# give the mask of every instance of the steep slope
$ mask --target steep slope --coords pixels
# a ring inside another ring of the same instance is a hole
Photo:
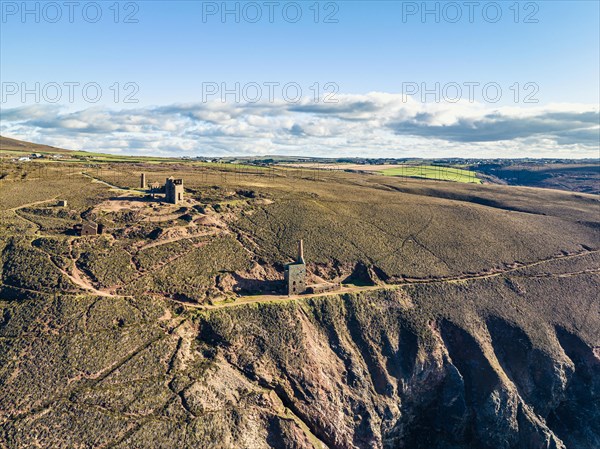
[[[40,184],[27,178],[3,182],[0,192],[0,448],[323,448],[435,448],[594,449],[600,446],[600,257],[598,197],[503,186],[467,186],[430,182],[404,182],[383,177],[338,174],[326,179],[254,174],[222,181],[222,173],[206,175],[189,166],[177,168],[186,180],[188,203],[175,207],[143,201],[131,191],[123,193],[69,168],[68,175]],[[281,280],[282,267],[293,253],[294,239],[305,237],[312,276],[371,285],[349,285],[341,292],[321,296],[290,297],[262,294]],[[103,219],[108,231],[103,236],[80,238],[68,233],[72,225],[84,218]],[[132,166],[118,167],[133,180],[144,169],[160,180],[168,169]],[[69,208],[56,207],[56,198],[68,199]]]
[[[149,299],[119,300],[112,298],[34,298],[5,308],[2,326],[3,362],[2,434],[6,447],[73,447],[92,443],[98,447],[190,448],[195,447],[320,447],[319,440],[329,448],[564,448],[596,448],[598,443],[600,359],[592,347],[598,345],[599,305],[593,302],[588,316],[576,318],[553,311],[565,306],[558,301],[546,304],[531,322],[526,311],[535,307],[535,298],[514,291],[509,281],[518,282],[533,295],[548,294],[557,286],[551,281],[517,277],[463,283],[417,286],[272,304],[246,305],[178,314]],[[581,274],[575,279],[579,294],[591,294],[600,287],[598,275]]]

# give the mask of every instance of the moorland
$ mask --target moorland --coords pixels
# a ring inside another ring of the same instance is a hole
[[[0,447],[227,448],[591,448],[600,446],[600,303],[600,198],[593,194],[488,183],[479,184],[301,167],[209,163],[183,160],[85,154],[4,139],[0,169]],[[304,239],[309,280],[341,283],[339,292],[288,297],[282,290],[283,268],[294,258],[297,239]],[[139,187],[142,172],[151,183],[172,176],[184,179],[185,200],[175,206]],[[101,235],[79,237],[72,228],[85,220],[103,224]],[[45,157],[18,162],[17,155],[36,152]]]

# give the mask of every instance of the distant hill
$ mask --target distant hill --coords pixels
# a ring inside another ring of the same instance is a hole
[[[419,173],[431,170],[431,163],[437,168],[431,179],[445,180],[457,180],[457,174],[469,170],[474,174],[472,180],[481,180],[485,183],[544,188],[600,195],[600,161],[591,159],[583,160],[558,159],[554,160],[540,159],[499,159],[495,160],[461,159],[452,158],[444,159],[387,158],[379,159],[349,158],[322,158],[302,156],[287,156],[269,155],[263,156],[225,157],[217,158],[217,162],[233,164],[251,165],[290,166],[309,169],[344,170],[359,172],[380,172],[388,167],[393,170],[396,164],[402,164],[403,169],[398,171],[397,176],[414,177],[409,174],[411,170],[418,172],[416,177],[422,177]],[[84,151],[74,151],[0,136],[0,156],[12,153],[66,154],[71,158],[97,163],[123,162],[128,163],[179,163],[195,159],[180,157],[130,156]],[[439,176],[445,166],[452,171],[449,176]],[[199,160],[211,159],[203,157]]]
[[[477,171],[488,176],[485,179],[491,182],[498,181],[513,185],[546,188],[594,194],[600,194],[600,163],[596,161],[545,163],[523,163],[517,161],[501,164],[482,164],[477,167]]]
[[[69,152],[70,150],[63,149],[50,146],[32,143],[30,142],[22,141],[6,137],[0,135],[0,152],[4,151],[19,152],[23,152],[27,153],[31,152],[44,153],[60,153]]]

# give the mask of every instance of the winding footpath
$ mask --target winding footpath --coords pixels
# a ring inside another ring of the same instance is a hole
[[[600,253],[600,250],[592,250],[574,254],[561,255],[526,264],[522,264],[502,270],[473,275],[448,277],[435,279],[409,280],[395,284],[380,284],[372,286],[344,286],[337,290],[328,292],[293,296],[281,295],[258,295],[239,298],[234,301],[228,300],[209,305],[195,304],[168,298],[171,301],[179,303],[187,307],[203,310],[210,310],[261,303],[272,303],[296,301],[310,298],[330,296],[347,293],[380,290],[392,290],[404,287],[418,285],[452,283],[460,283],[500,277],[510,273],[556,261],[566,260]],[[600,268],[569,273],[546,274],[534,275],[528,277],[566,277],[584,274],[600,274]]]

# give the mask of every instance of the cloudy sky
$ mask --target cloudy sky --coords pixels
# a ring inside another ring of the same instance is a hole
[[[71,7],[59,2],[3,2],[0,35],[0,73],[1,85],[0,133],[5,136],[74,149],[150,155],[220,155],[279,154],[325,156],[420,157],[599,157],[600,14],[598,2],[324,2],[119,2],[77,2]]]

